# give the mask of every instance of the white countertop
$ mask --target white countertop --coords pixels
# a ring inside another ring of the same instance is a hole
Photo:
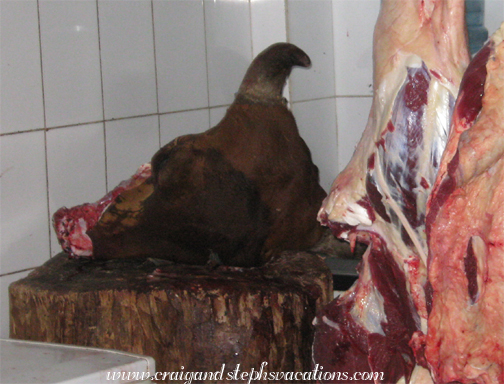
[[[0,339],[0,384],[76,384],[149,383],[146,373],[155,374],[155,363],[153,358],[120,351],[76,346],[9,339]],[[118,377],[120,372],[140,373],[135,377],[130,376],[130,379],[122,380]],[[144,372],[144,378],[139,381],[139,376]]]

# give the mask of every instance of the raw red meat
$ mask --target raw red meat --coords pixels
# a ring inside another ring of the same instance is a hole
[[[88,257],[93,255],[93,245],[88,233],[97,223],[100,219],[103,213],[117,197],[126,191],[133,189],[144,183],[151,175],[151,165],[148,163],[141,166],[131,178],[122,182],[115,188],[95,203],[87,203],[77,206],[71,208],[63,207],[57,210],[53,216],[53,225],[55,229],[58,240],[64,251],[68,253],[71,257]]]
[[[425,357],[436,383],[504,383],[504,104],[504,24],[474,58],[464,76],[455,108],[450,137],[431,198],[427,224],[429,239],[429,268],[428,276],[431,289],[431,305],[425,342]]]
[[[426,264],[428,253],[425,232],[425,218],[427,202],[439,167],[448,136],[451,115],[462,74],[469,61],[464,26],[464,0],[401,1],[383,0],[374,35],[374,99],[366,129],[349,164],[337,177],[319,212],[319,221],[329,226],[337,237],[370,244],[361,262],[359,279],[352,288],[332,303],[316,319],[317,332],[314,344],[314,362],[323,366],[325,371],[354,372],[384,372],[385,377],[375,382],[394,383],[403,377],[406,382],[431,382],[422,353],[422,335],[427,329],[427,310],[424,289],[427,281]]]

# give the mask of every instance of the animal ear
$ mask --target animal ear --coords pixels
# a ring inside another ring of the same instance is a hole
[[[291,49],[290,56],[292,59],[292,65],[303,67],[307,67],[306,68],[311,66],[311,60],[307,54],[302,50],[296,46],[292,45],[291,44]]]
[[[277,43],[270,46],[257,55],[251,65],[253,67],[259,63],[267,69],[268,64],[272,69],[276,67],[283,67],[289,70],[294,66],[307,67],[311,66],[311,61],[308,55],[301,49],[295,45],[288,43]]]
[[[284,86],[293,66],[309,67],[311,64],[311,60],[305,52],[293,44],[287,43],[277,43],[270,46],[260,53],[253,61],[249,67],[240,86],[239,91],[237,96],[243,97],[250,102],[282,102],[282,94]]]

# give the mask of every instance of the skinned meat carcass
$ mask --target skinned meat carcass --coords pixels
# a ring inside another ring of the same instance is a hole
[[[311,63],[307,54],[293,44],[277,43],[267,48],[255,58],[245,75],[234,101],[219,124],[204,133],[181,136],[160,149],[151,159],[152,174],[142,182],[115,195],[112,201],[106,197],[107,208],[100,202],[86,206],[86,213],[81,206],[69,210],[64,207],[54,215],[54,223],[61,245],[73,256],[86,256],[102,259],[136,257],[154,257],[187,264],[206,264],[214,255],[225,265],[244,267],[261,265],[284,250],[297,250],[308,249],[320,239],[324,230],[316,220],[316,214],[326,194],[320,185],[318,169],[312,162],[310,151],[299,134],[295,120],[282,95],[284,86],[293,66],[309,67]],[[99,207],[101,212],[87,212]]]
[[[464,0],[383,0],[374,35],[374,98],[367,126],[349,164],[337,177],[318,214],[319,221],[331,228],[335,236],[348,240],[353,244],[358,241],[369,245],[361,263],[358,281],[346,292],[326,307],[315,320],[314,363],[319,364],[327,371],[342,372],[383,372],[385,376],[363,378],[361,382],[394,383],[401,379],[407,382],[431,382],[422,353],[421,333],[427,330],[427,310],[425,294],[427,279],[427,245],[425,231],[425,217],[428,198],[433,186],[448,136],[451,116],[462,74],[469,61],[464,24]]]
[[[425,357],[436,383],[504,383],[504,40],[504,23],[471,62],[463,78],[454,112],[449,140],[429,204],[427,227],[429,250],[429,292],[430,312],[428,322],[428,331],[424,339]]]

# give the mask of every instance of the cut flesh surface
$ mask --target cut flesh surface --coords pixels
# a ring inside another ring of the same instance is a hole
[[[504,151],[504,23],[473,59],[464,77],[455,109],[449,142],[441,163],[441,169],[429,204],[431,208],[427,220],[427,231],[429,235],[429,264],[428,273],[431,295],[431,306],[425,343],[425,356],[432,374],[436,382],[483,383],[504,383]]]

